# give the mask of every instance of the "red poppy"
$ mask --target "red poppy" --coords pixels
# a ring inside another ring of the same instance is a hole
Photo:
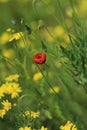
[[[44,64],[46,60],[46,54],[38,53],[34,55],[34,62],[38,64]]]

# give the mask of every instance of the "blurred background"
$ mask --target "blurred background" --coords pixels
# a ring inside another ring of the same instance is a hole
[[[62,36],[62,32],[64,32],[63,28],[60,26],[61,22],[61,18],[60,16],[61,14],[59,10],[58,9],[58,5],[57,0],[14,0],[16,1],[10,0],[0,0],[0,51],[1,55],[2,55],[8,58],[14,59],[16,51],[15,53],[13,50],[13,46],[11,42],[8,42],[12,37],[9,32],[9,28],[15,29],[17,33],[18,32],[20,31],[20,32],[24,31],[23,23],[35,30],[37,27],[39,23],[40,26],[44,22],[45,24],[51,32],[53,32],[57,38]],[[64,16],[65,20],[69,27],[71,26],[72,16],[72,5],[74,5],[74,8],[80,19],[81,19],[85,26],[87,25],[87,0],[81,0],[83,1],[77,0],[60,0],[61,2],[62,12]],[[83,114],[82,121],[83,121],[81,126],[79,130],[86,130],[87,128],[87,123],[86,125],[87,119],[87,115],[86,108],[87,110],[87,105],[86,100],[87,102],[87,96],[84,91],[85,90],[77,90],[77,87],[76,90],[78,94],[79,92],[79,95],[75,94],[74,96],[74,100],[78,103],[81,108],[81,110],[78,109],[78,105],[74,104],[76,108],[76,112],[74,108],[73,112],[75,115],[78,110],[81,112],[79,116],[79,113],[77,117],[75,120],[80,120],[82,112]],[[15,71],[15,69],[7,69],[10,68],[6,64],[4,60],[1,60],[0,63],[0,85],[2,81],[3,83],[4,77],[5,77],[12,72],[14,73]],[[9,130],[14,130],[17,129],[13,127],[14,121],[13,124],[10,123],[8,117],[5,121],[5,119],[0,119],[0,130],[4,129]],[[41,34],[43,38],[44,38],[50,43],[54,43],[54,42],[52,38],[45,30],[41,30]],[[38,42],[36,42],[33,46],[35,53],[37,49],[38,51]],[[19,40],[19,45],[21,49],[21,51],[24,47],[24,45]],[[47,121],[48,122],[44,121],[47,125],[51,124],[50,118],[48,118]],[[35,42],[33,37],[31,36],[29,43],[30,42]],[[66,42],[68,42],[68,39],[66,35],[64,35],[65,41]],[[52,105],[50,100],[46,101],[51,103],[49,104]],[[61,43],[65,46],[65,45],[62,41]],[[58,121],[61,122],[60,117]],[[81,101],[79,98],[81,95]],[[74,119],[76,117],[73,117],[73,121]],[[58,66],[61,66],[59,63]],[[32,77],[34,76],[31,73]],[[72,92],[74,92],[75,88],[74,89]],[[56,116],[53,117],[56,119]],[[68,119],[68,116],[65,118]],[[55,129],[56,130],[54,126],[53,129]],[[49,59],[48,62],[50,63]],[[66,75],[62,75],[65,76],[66,78]],[[52,100],[55,99],[54,97]],[[78,124],[81,122],[79,121],[80,122],[76,124]],[[56,124],[57,126],[57,123],[53,123]],[[57,31],[60,30],[60,32]],[[31,85],[33,84],[31,83],[30,83]],[[71,85],[74,86],[74,84]],[[73,101],[73,99],[70,100]],[[64,107],[63,104],[62,107]],[[73,107],[73,105],[70,106]],[[86,111],[86,116],[85,114]],[[71,116],[70,119],[72,118]],[[48,124],[46,123],[49,122]]]

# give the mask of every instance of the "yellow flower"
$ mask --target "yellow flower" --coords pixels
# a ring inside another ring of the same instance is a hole
[[[12,80],[17,81],[18,81],[19,75],[17,74],[13,74],[15,75],[11,75],[7,77],[6,78],[7,81],[14,81]]]
[[[31,127],[26,127],[28,126],[24,127],[24,130],[32,130]]]
[[[3,109],[7,111],[10,109],[11,109],[11,103],[7,100],[5,101],[4,99],[4,101],[0,103],[3,105]]]
[[[22,127],[17,130],[24,130],[24,128]]]
[[[6,83],[2,85],[2,87],[4,91],[4,93],[9,94],[11,94],[11,98],[15,98],[20,95],[18,94],[23,91],[20,89],[22,88],[20,88],[18,83],[10,82],[6,82]]]
[[[72,123],[70,121],[66,121],[68,122],[63,126],[60,126],[60,130],[77,130],[76,126]]]
[[[0,90],[0,100],[3,96],[4,98],[4,89],[1,85]]]
[[[25,117],[35,118],[34,119],[38,117],[39,117],[40,113],[39,112],[29,111],[25,111],[23,115]]]
[[[15,83],[10,84],[12,85],[11,89],[10,90],[11,98],[15,98],[20,95],[18,94],[23,91],[21,89],[21,87],[20,89],[19,84]]]
[[[9,40],[10,42],[14,40],[17,40],[21,38],[22,35],[23,37],[23,32],[17,32],[19,33],[14,33]]]
[[[0,117],[3,118],[6,113],[7,112],[3,109],[0,109]]]
[[[38,130],[49,130],[43,126]]]
[[[29,117],[30,117],[30,111],[25,111],[24,114],[24,116]]]
[[[9,34],[6,32],[4,33],[0,36],[0,43],[3,44],[7,43],[9,40]]]
[[[51,88],[49,90],[50,93],[55,93],[56,92],[57,93],[60,91],[60,88],[58,86],[55,86],[53,87],[54,91]],[[55,92],[54,91],[55,91]]]
[[[54,28],[54,32],[53,30],[55,36],[58,37],[62,37],[65,31],[64,30],[62,26],[58,26]]]
[[[9,32],[13,32],[15,31],[11,28],[9,28],[5,31]]]
[[[8,58],[12,57],[14,55],[14,51],[11,49],[3,49],[2,52],[3,56],[7,57]]]
[[[42,78],[44,76],[39,72],[35,74],[34,73],[33,80],[36,81]]]
[[[31,117],[35,119],[35,118],[39,117],[40,113],[41,112],[35,112],[31,111]]]
[[[5,94],[11,94],[12,83],[9,83],[7,82],[1,86]]]
[[[83,1],[80,1],[78,8],[78,13],[83,16],[86,16],[87,12],[87,1],[85,0],[81,0]]]
[[[28,127],[27,126],[19,128],[19,130],[32,130],[31,127]]]
[[[13,103],[14,108],[16,106],[18,105],[15,103]]]

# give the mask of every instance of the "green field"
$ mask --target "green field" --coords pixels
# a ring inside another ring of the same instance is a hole
[[[80,1],[78,0],[14,0],[0,0],[0,130],[57,130],[87,130],[87,1],[85,0]]]

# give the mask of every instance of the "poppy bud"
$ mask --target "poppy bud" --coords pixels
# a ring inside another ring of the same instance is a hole
[[[46,60],[46,54],[45,54],[38,53],[34,55],[34,62],[38,64],[44,64]]]

